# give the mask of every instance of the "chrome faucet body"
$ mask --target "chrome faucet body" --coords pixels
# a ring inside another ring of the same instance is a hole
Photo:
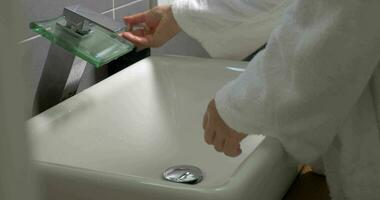
[[[55,44],[51,43],[48,54],[34,100],[33,114],[37,114],[46,110],[64,100],[71,97],[76,94],[79,84],[86,67],[87,63],[78,57]],[[105,29],[116,33],[123,30],[125,27],[124,23],[115,21],[101,14],[79,5],[72,6],[69,6],[64,8],[63,12],[66,22],[65,28],[81,35],[85,36],[91,32],[91,27],[95,25],[101,26]]]

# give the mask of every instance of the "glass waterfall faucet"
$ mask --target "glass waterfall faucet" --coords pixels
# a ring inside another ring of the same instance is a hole
[[[34,107],[34,113],[38,113],[42,112],[75,94],[78,88],[84,70],[87,63],[80,60],[80,58],[98,68],[132,51],[134,47],[130,42],[119,36],[119,33],[125,30],[125,24],[115,21],[101,14],[79,5],[69,6],[64,8],[62,16],[49,20],[31,23],[30,28],[44,37],[49,40],[51,44],[39,84],[35,98]]]

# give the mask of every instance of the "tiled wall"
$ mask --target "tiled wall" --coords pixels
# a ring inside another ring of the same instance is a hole
[[[27,22],[24,26],[27,31],[20,40],[20,42],[26,49],[25,57],[29,60],[28,70],[27,83],[29,94],[28,94],[32,99],[36,91],[50,44],[47,40],[38,36],[28,29],[28,23],[37,20],[50,19],[60,15],[65,6],[76,4],[81,4],[85,6],[117,20],[121,20],[123,16],[129,15],[147,10],[150,6],[150,2],[155,2],[150,0],[20,0],[25,11],[25,17]],[[198,43],[183,33],[181,33],[163,47],[152,50],[152,55],[169,54],[174,54],[195,56],[208,57],[208,55]],[[101,68],[96,70],[93,66],[88,65],[79,88],[79,91],[89,87],[100,80],[104,79],[106,75],[105,71]]]

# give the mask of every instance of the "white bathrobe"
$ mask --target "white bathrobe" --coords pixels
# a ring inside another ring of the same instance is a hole
[[[332,200],[346,199],[355,200],[380,200],[380,20],[380,0],[297,0],[290,4],[278,25],[269,36],[267,48],[258,54],[249,64],[245,72],[222,88],[216,95],[217,110],[228,125],[237,130],[249,134],[261,134],[278,139],[287,153],[302,163],[310,163],[322,158]],[[289,1],[277,0],[176,0],[173,5],[174,16],[183,30],[200,41],[212,55],[228,54],[228,50],[240,52],[231,57],[254,51],[247,48],[251,43],[255,44],[256,17],[263,18]],[[219,53],[221,48],[225,53]]]

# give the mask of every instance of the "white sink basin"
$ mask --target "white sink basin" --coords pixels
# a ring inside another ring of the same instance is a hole
[[[296,166],[286,155],[278,143],[260,136],[249,136],[242,144],[243,154],[236,158],[230,158],[218,153],[214,149],[203,142],[203,131],[201,127],[202,116],[209,101],[220,87],[240,74],[246,64],[243,62],[182,57],[168,56],[164,57],[152,57],[145,59],[68,100],[33,118],[28,123],[33,150],[33,155],[41,181],[43,198],[51,200],[83,199],[100,200],[123,200],[127,199],[140,200],[199,199],[203,200],[252,199],[268,200],[281,198],[287,190],[296,174]],[[189,164],[199,167],[205,175],[203,181],[195,185],[188,185],[168,182],[162,179],[162,172],[173,165]]]

